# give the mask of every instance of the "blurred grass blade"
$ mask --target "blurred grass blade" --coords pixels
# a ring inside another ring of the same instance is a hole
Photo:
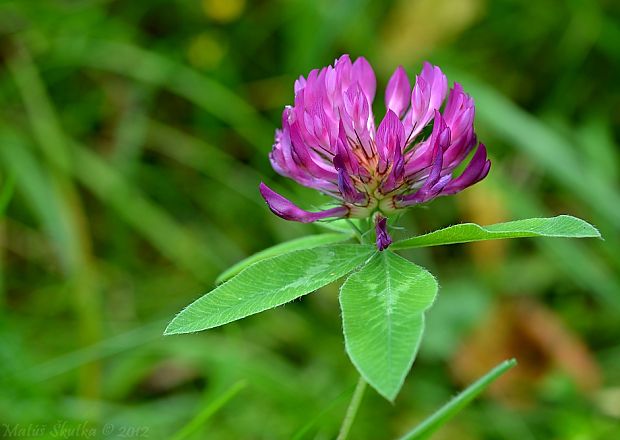
[[[158,250],[176,264],[190,272],[200,280],[210,281],[215,274],[214,268],[221,268],[223,264],[222,260],[215,258],[194,234],[177,224],[169,214],[147,199],[142,193],[123,178],[113,167],[85,148],[76,146],[75,151],[75,160],[81,165],[74,170],[79,181],[100,198],[103,203],[111,207],[131,226],[143,236]],[[67,222],[49,218],[55,210],[43,207],[53,203],[54,198],[45,196],[50,184],[38,183],[36,178],[38,174],[34,169],[34,159],[28,161],[22,146],[13,148],[10,140],[20,139],[5,129],[2,139],[7,146],[0,153],[5,155],[5,160],[15,166],[15,175],[20,175],[17,170],[21,170],[23,176],[29,176],[21,185],[31,189],[30,193],[39,213],[47,219],[46,223],[55,237],[65,242],[72,240],[70,234],[64,232]],[[72,249],[68,243],[60,246],[62,250]]]
[[[161,339],[161,326],[166,323],[162,319],[114,336],[109,337],[94,344],[67,353],[34,366],[28,371],[29,375],[36,381],[44,381],[56,376],[70,371],[90,362],[106,359],[124,352],[146,346],[150,342]],[[21,374],[16,371],[15,374]]]
[[[248,385],[245,380],[241,380],[233,385],[224,393],[208,405],[200,412],[184,427],[172,437],[172,440],[181,440],[185,439],[198,431],[211,417],[231,400]]]
[[[422,440],[427,439],[435,432],[444,425],[496,380],[510,369],[514,367],[517,363],[515,359],[511,359],[503,362],[497,366],[450,401],[411,431],[398,439],[401,440]]]
[[[166,335],[195,332],[212,328],[285,304],[328,284],[347,274],[366,261],[375,250],[370,246],[337,244],[333,245],[295,251],[257,262],[230,280],[195,301],[179,313],[170,323],[165,331]]]
[[[11,63],[12,72],[31,115],[33,127],[45,154],[50,162],[63,173],[73,173],[78,180],[98,196],[105,203],[111,206],[131,225],[143,235],[166,256],[194,274],[199,279],[206,280],[214,273],[212,268],[222,264],[220,260],[214,258],[199,246],[200,241],[174,222],[168,214],[149,201],[116,170],[86,148],[75,144],[62,130],[55,111],[34,64],[24,47],[20,57]],[[73,162],[80,165],[72,168],[69,156],[74,153]],[[73,247],[63,246],[62,250],[69,250]],[[80,231],[76,226],[72,232]]]
[[[78,192],[69,174],[71,165],[70,156],[65,136],[60,127],[56,113],[39,72],[24,44],[19,40],[15,40],[16,55],[8,60],[7,65],[25,106],[36,143],[50,167],[46,172],[49,182],[53,189],[53,197],[57,202],[57,209],[60,225],[58,229],[64,229],[64,240],[58,245],[58,250],[65,263],[65,269],[69,272],[79,272],[89,264],[91,243],[86,224],[86,219]],[[16,165],[25,166],[26,155],[13,150],[11,156],[6,159]],[[15,141],[11,148],[23,148],[29,143],[23,141],[27,136],[10,135]],[[37,204],[48,204],[44,197],[38,196],[36,200]],[[31,164],[29,170],[39,175],[43,170],[37,172]],[[2,129],[8,134],[11,130],[8,125]],[[13,146],[20,142],[21,147]],[[41,191],[41,186],[34,191]],[[33,156],[32,161],[38,160]]]
[[[592,117],[583,124],[577,131],[584,153],[588,155],[591,172],[600,174],[607,183],[612,185],[620,180],[620,154],[618,146],[614,141],[613,130],[610,122],[606,121],[603,117]]]
[[[25,44],[20,39],[16,39],[12,41],[15,48],[16,54],[8,60],[7,66],[17,87],[28,114],[33,133],[38,145],[49,163],[56,167],[64,173],[68,173],[71,163],[70,152],[63,132],[60,128],[58,115],[50,99],[44,82]]]
[[[461,243],[488,240],[514,238],[543,237],[570,238],[601,238],[599,231],[591,225],[583,220],[567,215],[561,215],[553,218],[535,218],[519,220],[485,226],[469,223],[452,226],[423,235],[410,238],[394,243],[392,249],[403,249]]]
[[[0,217],[3,216],[5,211],[13,196],[15,188],[15,176],[13,172],[8,172],[2,184],[0,191]]]
[[[56,248],[64,265],[65,277],[72,295],[72,305],[78,320],[78,328],[76,333],[83,345],[89,345],[99,340],[102,332],[99,309],[101,301],[99,289],[100,285],[92,253],[92,243],[87,216],[78,190],[72,178],[71,171],[72,164],[66,136],[60,126],[58,115],[48,94],[46,85],[24,42],[17,37],[12,40],[15,52],[7,61],[8,69],[24,104],[37,146],[42,153],[49,172],[49,181],[53,190],[51,194],[55,200],[58,216],[54,221],[60,221],[60,226],[54,226],[54,230],[62,231],[64,241],[56,244]],[[83,366],[80,371],[80,393],[86,397],[97,398],[100,393],[100,365],[93,363]],[[31,178],[26,174],[25,179]]]
[[[141,192],[127,181],[110,165],[86,148],[76,147],[75,152],[76,161],[81,164],[75,171],[80,182],[100,198],[103,203],[111,207],[130,225],[143,236],[164,255],[184,269],[188,270],[200,280],[210,280],[214,273],[214,268],[221,268],[224,263],[210,252],[204,243],[187,229],[176,223],[174,219],[165,211],[145,197]]]
[[[58,197],[55,193],[57,189],[52,183],[49,173],[45,171],[30,150],[19,137],[15,136],[0,125],[0,157],[5,167],[16,177],[18,186],[29,206],[43,225],[44,229],[58,250],[63,266],[70,267],[74,258],[68,251],[75,248],[73,242],[74,238],[68,229],[70,224],[66,219],[66,211],[60,206]]]
[[[277,183],[271,182],[268,177],[262,175],[255,169],[241,162],[224,149],[219,149],[200,138],[188,134],[177,128],[155,120],[149,120],[147,135],[148,143],[147,147],[189,168],[205,174],[216,181],[228,190],[243,196],[247,201],[263,208],[265,205],[258,192],[258,185],[260,181],[268,182],[276,187]]]
[[[337,243],[350,239],[351,235],[335,233],[331,234],[325,234],[311,235],[302,237],[278,244],[260,251],[237,263],[218,276],[215,283],[219,284],[231,278],[249,266],[259,261],[289,252],[304,249],[308,249],[323,245]]]
[[[55,40],[56,54],[63,59],[68,58],[77,63],[127,76],[152,85],[164,87],[202,108],[229,125],[239,133],[246,141],[260,152],[267,152],[273,143],[273,125],[267,121],[244,99],[220,83],[163,55],[126,43],[72,37]]]
[[[327,404],[322,405],[321,409],[300,428],[291,436],[291,440],[302,440],[315,426],[319,425],[322,420],[339,404],[352,394],[355,387],[351,386],[349,389],[341,393]]]

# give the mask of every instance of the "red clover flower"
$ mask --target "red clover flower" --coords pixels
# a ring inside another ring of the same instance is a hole
[[[447,79],[438,66],[425,63],[412,88],[403,66],[399,66],[389,80],[385,94],[386,114],[377,129],[372,111],[376,88],[375,74],[367,60],[361,57],[352,63],[348,55],[343,55],[331,66],[311,71],[307,78],[301,76],[295,82],[294,105],[285,107],[282,117],[282,128],[276,131],[275,140],[270,156],[271,165],[280,174],[294,180],[300,184],[317,190],[337,200],[338,206],[318,212],[307,212],[262,183],[259,190],[272,212],[285,219],[307,223],[330,218],[374,218],[376,230],[376,243],[379,250],[384,250],[391,244],[386,217],[409,207],[427,202],[437,197],[454,194],[480,181],[488,174],[490,166],[485,146],[479,144],[473,127],[475,108],[473,100],[457,82],[449,92]],[[460,175],[454,177],[453,172],[473,150],[474,154]]]

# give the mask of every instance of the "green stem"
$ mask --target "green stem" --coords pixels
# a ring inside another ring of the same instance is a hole
[[[336,440],[345,440],[347,437],[354,421],[362,400],[367,383],[364,379],[360,376],[358,381],[341,426],[339,434]]]

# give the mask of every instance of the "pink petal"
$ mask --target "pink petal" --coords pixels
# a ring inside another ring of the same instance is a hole
[[[375,141],[380,160],[379,169],[380,173],[385,171],[389,164],[393,162],[395,158],[395,154],[402,154],[402,150],[405,138],[404,128],[399,118],[392,110],[388,110],[377,130]]]
[[[440,68],[425,61],[421,74],[416,77],[416,83],[413,89],[411,100],[412,109],[411,118],[412,133],[410,137],[413,138],[432,120],[435,111],[439,110],[445,98],[447,91],[447,78],[442,72]]]
[[[399,118],[402,117],[409,106],[409,102],[411,98],[411,86],[405,70],[401,65],[395,71],[388,82],[385,97],[385,103],[386,107],[398,115]]]
[[[283,219],[305,223],[308,223],[331,217],[344,217],[348,212],[348,208],[344,206],[337,207],[323,211],[315,212],[308,212],[298,207],[292,202],[269,188],[268,186],[261,182],[259,190],[271,211]]]
[[[487,152],[484,144],[480,144],[470,162],[460,176],[450,181],[441,192],[442,195],[450,195],[461,191],[485,178],[489,171],[491,163],[487,158]]]
[[[352,81],[357,81],[360,85],[369,102],[373,102],[376,90],[376,78],[373,69],[367,60],[363,57],[359,57],[353,64],[352,69]]]

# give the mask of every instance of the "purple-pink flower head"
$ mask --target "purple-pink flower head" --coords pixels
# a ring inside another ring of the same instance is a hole
[[[282,128],[277,130],[270,158],[273,167],[280,174],[332,197],[337,201],[337,206],[320,212],[307,212],[261,183],[260,191],[272,211],[283,219],[308,222],[331,218],[367,218],[375,216],[378,249],[384,250],[391,241],[387,232],[386,217],[400,210],[429,201],[437,197],[454,194],[478,182],[488,174],[490,165],[484,145],[478,143],[473,126],[475,109],[473,100],[457,82],[449,91],[447,78],[438,67],[425,62],[412,87],[403,67],[398,67],[388,82],[385,93],[386,113],[377,128],[372,111],[376,88],[375,74],[369,63],[362,56],[352,63],[348,55],[343,55],[331,66],[310,72],[307,78],[301,77],[295,82],[294,105],[285,107],[282,117]],[[453,171],[474,151],[468,164],[457,177]]]

